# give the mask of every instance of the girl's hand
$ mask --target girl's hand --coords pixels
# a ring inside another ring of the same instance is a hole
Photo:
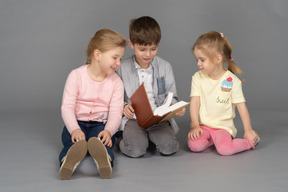
[[[74,143],[81,140],[85,140],[85,135],[81,129],[78,129],[74,130],[71,134],[71,139],[73,143]]]
[[[183,109],[177,112],[176,115],[177,116],[183,116],[185,114],[186,110],[184,107]]]
[[[97,137],[103,142],[103,144],[111,148],[112,146],[111,134],[110,131],[106,130],[104,130],[100,132]]]
[[[192,128],[188,134],[188,139],[196,140],[200,138],[200,135],[203,135],[203,130],[204,129],[200,128],[200,126],[199,126]]]
[[[124,106],[123,113],[128,119],[132,119],[134,115],[134,109],[131,104],[127,104]]]
[[[244,138],[249,140],[251,143],[254,150],[256,144],[258,141],[259,137],[257,133],[253,130],[248,130],[250,131],[246,131],[244,134]]]

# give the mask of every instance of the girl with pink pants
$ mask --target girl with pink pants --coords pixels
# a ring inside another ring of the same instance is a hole
[[[227,131],[223,129],[215,129],[202,125],[203,126],[199,126],[203,129],[203,134],[196,140],[188,139],[188,145],[192,152],[199,152],[203,151],[214,144],[218,153],[222,155],[231,155],[247,150],[251,149],[253,147],[248,139],[232,139],[231,134]]]

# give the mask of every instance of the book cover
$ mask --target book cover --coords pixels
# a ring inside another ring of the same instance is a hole
[[[135,92],[131,97],[130,99],[132,103],[138,123],[140,126],[146,129],[159,122],[167,120],[176,116],[176,113],[181,110],[189,104],[189,102],[187,102],[181,101],[173,105],[171,105],[172,97],[173,97],[173,93],[169,93],[166,100],[165,104],[157,108],[153,111],[148,98],[144,85],[144,83],[141,84],[141,85]]]

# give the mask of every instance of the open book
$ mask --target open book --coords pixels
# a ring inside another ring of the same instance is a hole
[[[138,123],[140,126],[146,129],[157,123],[167,120],[176,116],[176,113],[186,107],[189,103],[189,102],[180,101],[172,105],[171,104],[172,99],[173,97],[173,93],[169,93],[166,100],[165,104],[156,108],[153,113],[144,85],[144,83],[141,84],[141,85],[135,92],[131,97],[130,99],[132,103]]]

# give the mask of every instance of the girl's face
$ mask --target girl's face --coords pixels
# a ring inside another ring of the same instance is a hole
[[[146,45],[132,44],[130,41],[130,46],[133,50],[134,49],[135,58],[138,64],[143,68],[147,68],[152,60],[157,54],[158,49],[158,45],[154,44],[150,45]]]
[[[112,74],[120,67],[121,63],[121,58],[123,57],[125,50],[125,48],[123,47],[119,47],[112,49],[105,52],[99,52],[98,59],[99,66],[101,71],[107,75]]]
[[[204,54],[202,50],[195,48],[194,51],[194,55],[197,61],[197,65],[199,69],[200,70],[205,74],[212,78],[217,75],[219,74],[217,74],[220,70],[222,73],[223,67],[223,65],[218,65],[219,63],[218,64],[213,62]]]

